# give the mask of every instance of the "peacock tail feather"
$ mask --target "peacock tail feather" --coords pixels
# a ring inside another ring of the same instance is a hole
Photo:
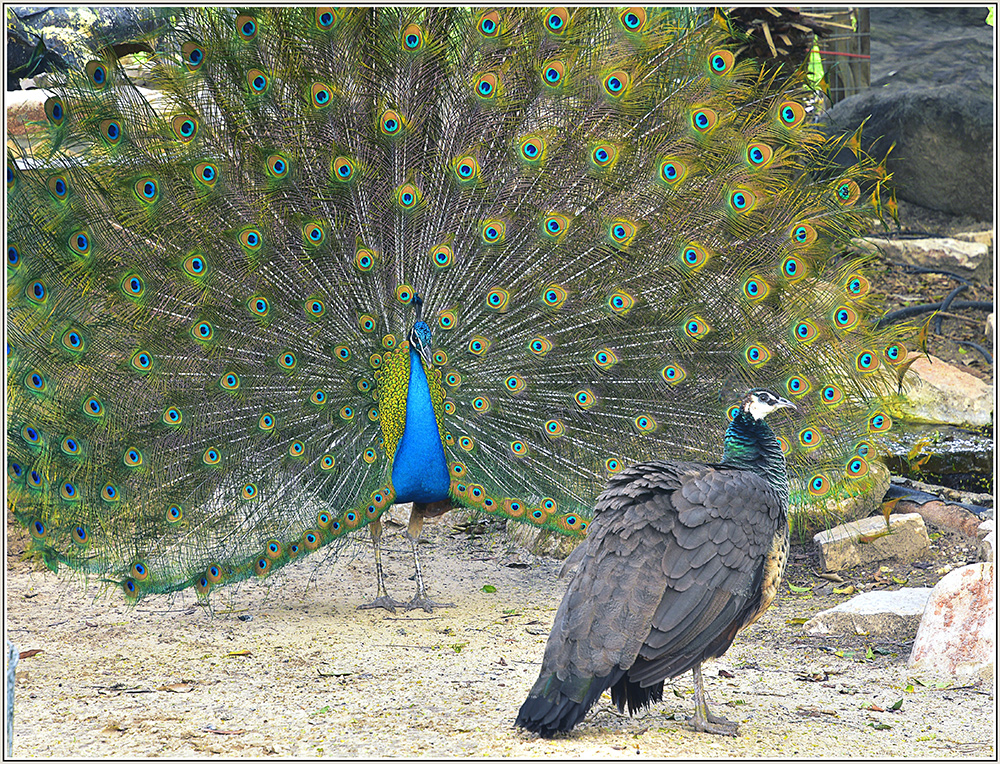
[[[796,399],[806,415],[776,424],[794,476],[792,503],[821,502],[869,490],[877,436],[888,428],[889,372],[906,358],[899,329],[875,329],[880,307],[848,242],[872,221],[885,172],[863,153],[846,169],[832,161],[849,140],[829,141],[808,121],[803,92],[790,92],[726,50],[719,23],[691,24],[665,10],[501,8],[200,9],[185,11],[159,42],[153,68],[156,102],[144,98],[112,57],[97,57],[46,101],[46,137],[29,151],[8,149],[8,503],[53,568],[62,563],[120,584],[130,597],[194,586],[199,591],[272,571],[377,519],[398,497],[392,471],[407,434],[407,396],[417,376],[426,380],[425,427],[443,446],[447,494],[456,504],[563,533],[583,535],[605,480],[632,462],[668,454],[717,459],[722,402],[749,386],[774,386]],[[419,304],[432,336],[432,365],[419,360],[410,336]]]

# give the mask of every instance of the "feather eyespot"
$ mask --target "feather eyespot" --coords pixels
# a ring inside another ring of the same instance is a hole
[[[165,512],[165,517],[168,523],[173,524],[179,522],[183,519],[183,511],[182,506],[175,504],[169,506]]]
[[[574,395],[574,401],[579,407],[585,410],[589,410],[597,403],[597,399],[594,393],[590,389],[586,388],[577,391]]]
[[[262,95],[266,93],[270,85],[270,81],[267,75],[262,71],[258,69],[252,69],[247,72],[246,79],[251,95]]]
[[[592,357],[595,365],[603,371],[610,370],[619,360],[615,353],[609,348],[602,348],[594,352]]]
[[[764,167],[770,162],[773,156],[773,149],[765,143],[752,143],[747,148],[746,153],[746,157],[749,164],[754,167]]]
[[[492,245],[501,243],[505,236],[505,225],[502,221],[496,220],[487,220],[482,224],[481,231],[481,236],[482,240],[485,244]]]
[[[86,349],[86,341],[84,335],[80,332],[74,329],[68,329],[63,334],[61,338],[61,343],[64,348],[72,353],[77,354],[83,353]]]
[[[687,375],[685,370],[679,365],[671,363],[664,366],[661,370],[660,375],[668,384],[675,385],[679,383],[685,379]]]
[[[701,268],[709,259],[709,254],[707,250],[699,245],[692,243],[681,251],[679,258],[682,265],[690,271],[695,271]]]
[[[276,361],[277,365],[283,370],[288,371],[294,370],[297,364],[296,356],[291,352],[289,351],[277,356]]]
[[[47,118],[54,126],[58,127],[62,125],[65,119],[65,110],[63,101],[60,97],[54,96],[46,99],[44,106],[45,113]]]
[[[478,20],[477,28],[480,34],[488,38],[494,38],[498,36],[500,31],[500,22],[499,13],[494,10],[483,13]]]
[[[315,8],[315,21],[316,27],[322,31],[330,31],[334,26],[338,19],[338,15],[335,9],[327,7]]]
[[[542,84],[553,89],[560,86],[565,82],[566,68],[564,62],[557,60],[553,60],[543,64],[541,71]]]
[[[793,335],[796,340],[804,344],[808,344],[818,336],[819,331],[815,324],[810,319],[803,319],[793,327]]]
[[[787,128],[793,128],[798,126],[804,121],[806,114],[804,107],[799,103],[792,101],[785,101],[778,106],[778,118],[781,125]]]
[[[835,326],[842,331],[847,331],[855,328],[860,322],[860,314],[850,306],[842,305],[837,308],[834,312],[833,318]]]
[[[870,470],[868,462],[862,456],[858,455],[848,460],[845,466],[845,473],[849,479],[859,479],[866,476]]]
[[[732,210],[738,213],[747,213],[753,210],[757,203],[757,196],[752,192],[745,189],[737,189],[730,194],[729,201],[729,205]]]
[[[617,220],[611,222],[607,229],[610,240],[614,245],[622,247],[629,245],[634,238],[638,230],[637,226],[632,222],[624,220]]]
[[[183,423],[183,413],[177,406],[168,406],[163,412],[161,419],[163,423],[169,426],[177,426]]]
[[[879,368],[880,362],[877,356],[871,352],[866,350],[858,354],[855,359],[855,367],[858,372],[865,374],[873,372]]]
[[[800,397],[808,393],[812,388],[811,382],[804,376],[795,374],[789,377],[786,381],[786,389],[793,397]]]
[[[336,181],[343,183],[350,181],[355,177],[357,169],[356,163],[348,157],[344,156],[338,156],[332,163],[333,176]]]
[[[48,179],[47,186],[50,193],[54,198],[61,201],[66,199],[69,193],[69,189],[68,182],[64,176],[58,175]]]
[[[629,293],[622,291],[616,291],[609,296],[606,304],[613,314],[620,316],[625,316],[635,306],[635,299]]]
[[[404,31],[401,40],[403,50],[410,52],[415,52],[420,50],[424,44],[424,39],[423,32],[419,26],[415,24],[410,24]]]
[[[684,321],[684,331],[685,335],[692,339],[698,340],[704,337],[711,331],[711,327],[705,320],[698,316],[693,316]]]
[[[907,356],[907,350],[901,343],[893,343],[884,349],[883,356],[888,363],[893,364],[901,363]]]
[[[674,158],[666,158],[659,163],[658,179],[669,186],[673,186],[679,183],[687,175],[688,169],[687,165],[683,162]]]
[[[140,178],[133,186],[134,192],[138,200],[146,204],[152,204],[158,199],[159,193],[159,188],[155,178]]]
[[[276,424],[276,420],[274,415],[268,412],[261,415],[258,421],[258,429],[263,432],[272,432],[275,428]]]
[[[202,67],[206,59],[204,48],[200,43],[191,40],[184,43],[181,47],[182,59],[189,71],[196,71]]]
[[[770,286],[760,278],[755,276],[751,276],[746,279],[742,286],[742,292],[745,297],[751,301],[755,302],[764,299],[768,294],[770,290]]]
[[[245,42],[253,40],[257,33],[257,22],[252,16],[246,15],[242,15],[237,18],[235,23],[237,31],[241,39]]]
[[[81,230],[70,235],[67,242],[70,248],[73,252],[81,257],[86,258],[92,254],[92,241],[87,231]]]
[[[117,120],[105,120],[100,123],[100,132],[102,137],[108,145],[113,147],[118,145],[121,141],[123,133],[121,125]]]
[[[391,109],[384,112],[380,118],[379,127],[381,133],[388,137],[393,137],[398,135],[402,132],[403,126],[403,121],[399,114],[394,110]]]
[[[618,148],[611,144],[607,143],[601,143],[591,147],[589,155],[590,162],[597,170],[606,170],[612,167],[618,158],[619,153]]]
[[[507,307],[510,300],[510,294],[508,290],[498,287],[490,290],[487,294],[485,300],[487,307],[493,310],[503,312]]]
[[[544,291],[542,295],[543,304],[547,307],[557,309],[562,307],[568,298],[568,292],[561,286],[557,284],[550,284]]]
[[[891,429],[892,421],[890,417],[881,412],[877,412],[868,419],[868,431],[874,433],[883,433]]]
[[[198,121],[193,117],[185,115],[180,115],[172,119],[171,123],[171,127],[177,139],[183,143],[187,143],[193,140],[196,136],[198,132]]]
[[[605,76],[602,81],[602,86],[605,93],[608,97],[615,99],[621,98],[628,90],[631,80],[630,75],[626,72],[622,70],[617,70]]]
[[[473,399],[472,404],[473,409],[478,413],[485,413],[490,410],[491,406],[489,399],[484,396],[480,396]]]
[[[216,184],[219,176],[219,171],[217,166],[210,162],[202,162],[195,166],[193,170],[193,175],[198,182],[210,188]]]
[[[541,226],[543,234],[550,239],[557,240],[561,238],[567,232],[569,225],[569,218],[561,214],[553,213],[543,218]]]
[[[362,248],[357,250],[354,257],[354,264],[357,269],[362,272],[366,272],[371,271],[375,264],[377,256],[374,251]]]
[[[657,429],[657,424],[654,418],[649,415],[643,414],[634,418],[633,423],[636,429],[639,433],[644,435],[653,432]]]
[[[453,170],[456,177],[459,182],[465,184],[475,181],[479,178],[480,172],[480,167],[475,157],[471,156],[461,156],[456,159],[453,164]]]
[[[397,206],[404,210],[409,211],[419,207],[422,201],[422,195],[420,189],[412,183],[407,183],[398,187],[394,192],[393,196],[396,202]]]
[[[749,365],[756,367],[766,364],[770,360],[771,355],[767,348],[762,345],[757,343],[753,343],[746,348],[744,352],[744,358]]]
[[[497,74],[493,72],[485,72],[478,75],[474,80],[473,87],[475,94],[482,100],[492,100],[498,92],[500,80]]]
[[[640,7],[632,7],[626,9],[620,13],[619,18],[621,24],[626,32],[634,33],[643,31],[647,20],[647,13],[645,9]]]
[[[325,83],[321,82],[314,82],[310,88],[310,102],[313,107],[318,110],[327,108],[333,102],[333,89]]]
[[[831,482],[825,474],[819,473],[810,478],[808,484],[808,490],[809,494],[816,497],[820,497],[824,496],[830,492],[832,488]]]
[[[712,52],[709,56],[709,66],[712,73],[716,75],[731,74],[732,70],[735,65],[735,56],[728,50],[721,49]]]
[[[824,387],[820,392],[821,401],[825,404],[832,406],[840,403],[844,398],[844,394],[842,390],[838,385],[831,384]]]
[[[532,165],[537,165],[545,157],[546,142],[543,138],[536,136],[529,136],[522,139],[518,147],[518,156],[525,162]]]
[[[240,388],[240,377],[236,374],[231,372],[223,375],[220,379],[219,384],[221,388],[227,391],[234,391]]]
[[[569,13],[567,9],[562,7],[558,7],[549,10],[545,16],[545,28],[550,34],[560,35],[564,33],[569,23]]]
[[[718,115],[715,111],[707,107],[700,107],[691,112],[691,124],[695,131],[702,134],[708,133],[715,127],[719,120]]]

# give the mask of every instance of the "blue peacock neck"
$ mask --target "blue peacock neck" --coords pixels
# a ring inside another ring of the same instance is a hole
[[[755,419],[748,411],[739,410],[724,435],[724,453],[721,463],[754,472],[765,478],[781,497],[783,506],[787,508],[789,496],[789,492],[785,458],[777,438],[763,419]]]

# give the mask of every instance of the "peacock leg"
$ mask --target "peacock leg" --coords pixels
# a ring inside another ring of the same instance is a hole
[[[406,606],[407,610],[421,608],[430,614],[435,607],[454,607],[454,603],[441,603],[430,600],[427,596],[418,556],[418,539],[423,526],[425,505],[414,502],[407,530],[407,536],[410,541],[415,568],[415,577],[417,588],[415,596]]]
[[[382,526],[380,520],[376,519],[369,525],[373,542],[377,579],[377,596],[372,602],[360,605],[357,609],[368,609],[383,608],[393,613],[397,612],[395,607],[403,607],[405,603],[395,600],[388,595],[385,587],[383,569],[381,558],[381,548]]]
[[[700,663],[693,668],[695,687],[695,715],[688,722],[688,726],[698,731],[721,735],[738,736],[738,723],[730,721],[723,717],[714,715],[708,707],[709,697],[703,685]]]

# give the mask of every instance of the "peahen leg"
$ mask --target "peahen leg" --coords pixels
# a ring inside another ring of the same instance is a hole
[[[382,526],[381,521],[377,519],[370,524],[370,528],[373,542],[377,579],[377,596],[372,602],[360,605],[357,609],[366,609],[383,608],[395,613],[397,607],[403,607],[405,603],[395,600],[388,595],[384,583],[384,576],[381,558],[381,548]]]
[[[738,723],[730,721],[723,717],[714,715],[708,707],[709,699],[707,692],[704,688],[700,663],[693,668],[695,687],[695,714],[688,722],[689,726],[698,731],[729,736],[738,736]]]
[[[413,556],[417,589],[415,596],[406,606],[407,610],[421,608],[429,613],[436,607],[454,607],[454,603],[441,603],[430,600],[427,595],[418,556],[418,539],[421,532],[425,516],[436,516],[451,508],[450,502],[445,501],[432,504],[422,504],[414,502],[407,530],[407,536],[410,541]]]

